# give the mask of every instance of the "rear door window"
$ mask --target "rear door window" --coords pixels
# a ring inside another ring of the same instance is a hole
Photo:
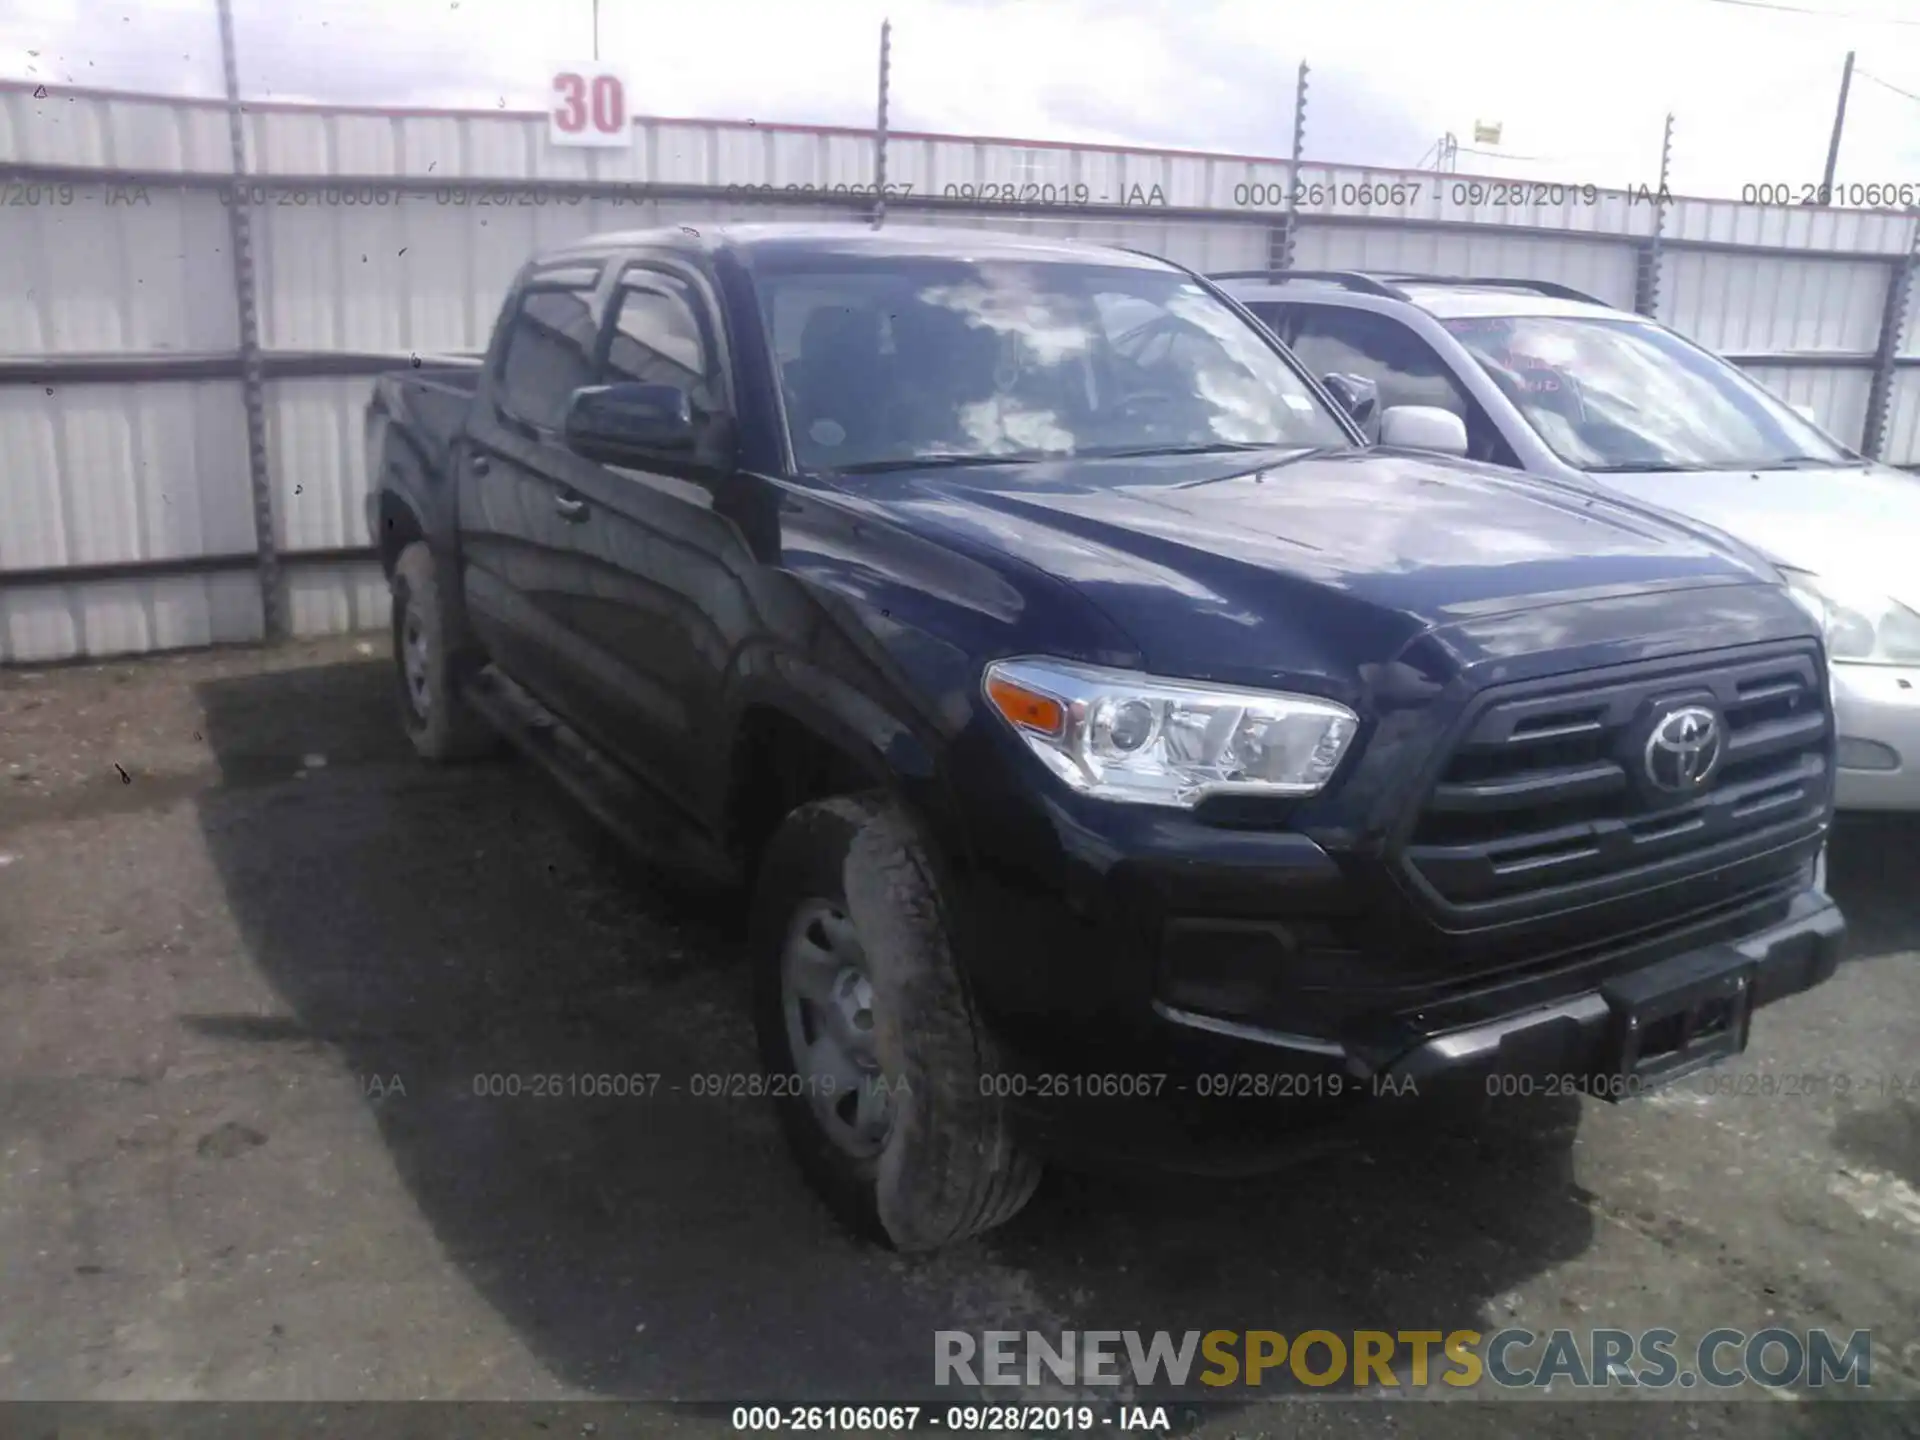
[[[1247,308],[1270,330],[1285,342],[1290,342],[1289,328],[1292,323],[1294,306],[1274,302],[1247,302]]]

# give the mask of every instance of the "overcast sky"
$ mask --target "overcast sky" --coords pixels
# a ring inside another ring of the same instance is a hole
[[[1655,182],[1663,115],[1676,112],[1673,188],[1684,193],[1736,195],[1745,182],[1817,180],[1823,165],[1843,56],[1859,52],[1839,175],[1842,180],[1920,183],[1920,4],[1907,0],[1109,0],[600,0],[601,56],[624,67],[636,113],[862,125],[873,123],[879,20],[893,18],[892,123],[898,128],[1283,155],[1289,149],[1294,76],[1301,58],[1310,64],[1307,158],[1412,167],[1446,130],[1460,137],[1459,170],[1620,186]],[[363,104],[545,107],[552,68],[592,54],[591,0],[234,0],[243,91],[250,97]],[[6,0],[0,11],[0,77],[177,93],[221,93],[214,0]],[[1502,145],[1471,154],[1476,119],[1502,123]]]

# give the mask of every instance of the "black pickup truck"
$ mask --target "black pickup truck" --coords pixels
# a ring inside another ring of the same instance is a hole
[[[1246,311],[1193,272],[1131,252],[968,231],[774,226],[609,234],[537,258],[518,275],[483,363],[381,378],[368,416],[369,524],[390,578],[401,715],[422,755],[451,760],[508,736],[663,864],[747,890],[757,1029],[774,1100],[801,1167],[845,1220],[898,1248],[934,1246],[1005,1221],[1028,1199],[1043,1155],[1104,1153],[1191,1166],[1251,1112],[1334,1120],[1413,1089],[1507,1093],[1536,1079],[1618,1100],[1745,1048],[1752,1011],[1832,974],[1844,927],[1820,874],[1834,785],[1829,683],[1816,625],[1768,569],[1671,517],[1464,462],[1368,447],[1346,413]]]

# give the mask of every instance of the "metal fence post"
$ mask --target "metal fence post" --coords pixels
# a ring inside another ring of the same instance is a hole
[[[287,630],[279,557],[276,544],[265,423],[264,396],[250,202],[247,191],[244,119],[240,99],[231,0],[217,0],[229,123],[232,175],[228,208],[238,317],[242,395],[245,419],[264,637],[270,644],[286,638]]]
[[[1291,155],[1286,202],[1282,213],[1268,235],[1268,270],[1288,270],[1293,266],[1297,235],[1295,202],[1300,183],[1299,172],[1304,140],[1308,66],[1304,58],[1299,67],[1296,89]]]
[[[890,63],[890,20],[884,20],[881,29],[875,159],[875,191],[871,225],[876,231],[883,226],[886,212],[886,192]]]
[[[1290,270],[1293,251],[1293,235],[1292,216],[1283,213],[1268,230],[1266,267],[1269,272]]]
[[[1664,251],[1663,237],[1669,179],[1674,117],[1669,112],[1664,127],[1658,190],[1654,199],[1654,224],[1652,234],[1639,243],[1636,264],[1634,306],[1636,313],[1652,318],[1657,318]]]
[[[1920,266],[1920,212],[1909,212],[1914,231],[1907,256],[1890,265],[1886,295],[1863,426],[1861,454],[1876,460],[1883,458],[1897,364],[1916,273]]]

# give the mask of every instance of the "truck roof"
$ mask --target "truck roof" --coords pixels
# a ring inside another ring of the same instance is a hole
[[[1066,239],[956,226],[890,226],[877,232],[862,222],[833,222],[682,225],[595,234],[538,256],[541,262],[642,248],[708,253],[730,250],[747,259],[757,256],[803,257],[864,253],[879,256],[945,255],[981,259],[1093,263],[1149,269],[1167,268],[1167,262],[1129,250]]]

